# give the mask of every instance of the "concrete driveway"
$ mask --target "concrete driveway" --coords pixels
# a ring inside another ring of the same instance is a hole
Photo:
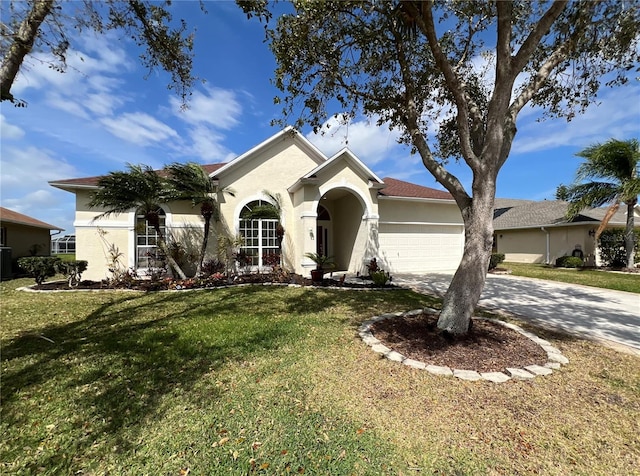
[[[484,307],[506,311],[526,320],[548,327],[562,329],[572,334],[615,343],[632,348],[632,352],[640,355],[640,294],[520,277],[489,274],[479,304]],[[436,273],[421,276],[404,274],[393,275],[394,283],[410,287],[416,291],[443,296],[454,274]]]

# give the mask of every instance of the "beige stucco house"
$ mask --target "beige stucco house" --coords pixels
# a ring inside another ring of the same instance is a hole
[[[287,269],[307,276],[316,265],[304,255],[310,251],[333,256],[337,270],[362,273],[371,258],[375,257],[384,269],[394,272],[420,272],[452,270],[458,266],[463,251],[464,235],[462,217],[452,197],[446,192],[390,178],[381,179],[350,151],[345,149],[328,158],[293,128],[286,128],[228,163],[202,166],[221,189],[232,189],[235,194],[218,193],[221,217],[216,232],[244,236],[244,250],[252,259],[251,264],[256,270],[264,266],[263,257],[277,251],[276,221],[271,219],[243,219],[249,209],[271,200],[265,191],[281,197],[282,212],[281,221],[285,231],[282,247],[282,261]],[[137,217],[136,210],[95,220],[101,210],[88,208],[91,191],[95,190],[98,177],[51,181],[53,186],[76,194],[76,257],[89,262],[88,270],[82,275],[88,279],[101,279],[108,276],[109,248],[117,250],[128,267],[146,268],[145,256],[155,247],[155,234]],[[184,244],[202,232],[203,225],[198,209],[185,202],[161,204],[168,235]],[[216,239],[211,239],[210,255],[214,256]]]
[[[496,199],[494,211],[494,252],[504,253],[506,262],[539,263],[553,264],[558,257],[571,256],[575,250],[580,250],[587,266],[600,265],[595,234],[607,209],[585,209],[570,222],[566,218],[568,202],[553,200],[535,201],[511,199]],[[621,207],[609,222],[608,228],[624,228],[626,224],[626,207]],[[640,220],[636,220],[636,226],[640,226]]]

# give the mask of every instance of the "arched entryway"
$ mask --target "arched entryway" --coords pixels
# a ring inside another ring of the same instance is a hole
[[[347,188],[338,187],[325,192],[320,199],[316,208],[316,252],[328,256],[332,256],[335,264],[335,269],[341,271],[354,271],[359,270],[359,264],[364,258],[367,233],[365,217],[367,212],[363,199],[351,190]]]

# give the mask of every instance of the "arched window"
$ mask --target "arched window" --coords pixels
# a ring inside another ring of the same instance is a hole
[[[148,269],[158,267],[158,261],[164,260],[157,243],[158,237],[156,231],[146,220],[144,215],[139,210],[136,216],[135,233],[136,231],[136,269]],[[160,229],[166,237],[166,215],[163,209],[159,207],[158,210]]]
[[[263,258],[268,255],[277,255],[279,251],[277,232],[277,228],[278,222],[276,209],[269,202],[261,200],[255,200],[244,206],[240,213],[239,230],[240,235],[244,238],[244,244],[241,248],[245,262],[240,264],[252,266],[264,266]]]

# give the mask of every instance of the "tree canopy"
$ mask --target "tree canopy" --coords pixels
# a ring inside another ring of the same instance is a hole
[[[0,48],[2,63],[0,71],[0,101],[12,101],[15,105],[25,105],[24,101],[14,97],[11,90],[18,73],[23,69],[26,56],[32,53],[41,54],[34,60],[47,63],[49,67],[62,73],[67,69],[66,56],[76,36],[90,31],[101,33],[111,30],[119,30],[141,48],[140,61],[151,71],[159,67],[171,74],[171,80],[168,87],[176,90],[184,104],[196,79],[192,74],[192,64],[193,34],[187,31],[185,20],[174,21],[170,12],[171,1],[155,2],[143,0],[115,0],[67,2],[49,0],[1,1]]]
[[[594,2],[572,1],[423,1],[331,0],[317,2],[293,1],[294,12],[267,24],[266,35],[276,59],[275,84],[282,91],[283,123],[295,116],[297,125],[309,124],[317,131],[330,115],[344,113],[351,117],[361,113],[401,132],[401,140],[419,154],[425,167],[455,198],[465,223],[465,246],[462,261],[445,296],[438,327],[454,334],[466,333],[485,281],[493,234],[492,221],[497,175],[508,157],[517,130],[516,119],[526,105],[539,107],[549,116],[570,118],[585,109],[595,98],[600,87],[626,84],[629,72],[640,64],[638,41],[640,10],[635,2],[608,0]],[[263,0],[237,0],[246,13],[270,21],[273,3]],[[447,168],[448,161],[463,160],[474,174],[469,191]]]

